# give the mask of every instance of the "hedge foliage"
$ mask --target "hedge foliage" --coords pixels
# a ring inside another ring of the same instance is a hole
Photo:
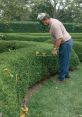
[[[42,42],[46,41],[46,43],[49,39],[51,42],[51,38],[49,33],[1,33],[0,35],[0,39],[3,40],[13,40],[26,41],[31,41]],[[82,33],[71,33],[70,35],[72,36],[73,40],[82,41]]]
[[[36,36],[35,34],[35,36],[31,34],[29,35],[30,34],[24,35],[20,34],[14,35],[16,34],[7,34],[3,36],[5,37],[1,40],[13,40],[26,41],[32,41],[39,42],[43,42],[48,39],[50,39],[50,36],[43,36],[45,35],[41,36],[39,35],[40,36]]]
[[[79,58],[82,63],[82,42],[76,41],[75,40],[74,45],[73,47]]]
[[[34,22],[28,21],[26,22],[11,22],[7,23],[9,22],[5,23],[0,23],[0,32],[16,32],[14,33],[19,32],[28,32],[32,33],[36,32],[34,33],[44,32],[48,32],[48,27],[43,26],[43,25],[38,22]],[[77,22],[77,24],[73,23],[66,23],[64,24],[66,28],[69,32],[75,32],[73,33],[78,32],[82,32],[82,24],[78,24]]]
[[[9,22],[5,23],[0,23],[0,32],[16,32],[14,33],[19,32],[25,32],[23,33],[28,32],[32,32],[30,33],[39,32],[43,32],[48,31],[48,29],[42,25],[41,26],[39,22],[33,22],[29,21],[27,22],[11,22],[7,23]]]
[[[50,55],[52,46],[51,44],[35,42],[17,42],[17,41],[12,42],[9,41],[4,44],[4,41],[1,41],[0,43],[2,43],[3,47],[3,49],[6,44],[6,48],[11,49],[14,42],[16,48],[20,47],[24,47],[22,48],[13,50],[5,52],[3,51],[4,52],[0,54],[0,87],[0,97],[2,101],[0,101],[1,108],[0,112],[3,112],[3,116],[6,117],[18,117],[20,103],[24,95],[27,88],[43,78],[47,75],[52,74],[57,72],[58,66],[58,61],[57,57],[54,57]],[[72,50],[70,62],[70,69],[76,69],[80,62],[79,61],[78,57],[74,51],[75,50]],[[8,43],[10,45],[11,42],[11,45],[11,46],[8,46],[7,47]],[[25,43],[25,47],[24,45]],[[2,50],[0,51],[2,52]],[[18,101],[19,99],[19,103]]]
[[[20,43],[15,42],[17,41],[10,41],[12,42],[8,41],[2,41],[1,39],[0,44],[0,53],[7,52],[11,52],[9,51],[16,50],[22,48],[24,48],[28,45],[24,43],[23,45],[23,42],[20,46]]]

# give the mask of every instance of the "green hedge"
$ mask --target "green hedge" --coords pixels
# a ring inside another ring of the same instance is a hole
[[[47,41],[45,40],[50,39],[50,36],[43,36],[45,35],[41,36],[39,35],[40,36],[35,36],[30,34],[29,36],[29,34],[25,35],[19,34],[21,35],[17,34],[19,35],[11,34],[6,34],[4,38],[4,39],[1,40],[14,40],[25,41],[29,41],[42,42]]]
[[[48,30],[49,30],[47,26],[46,27],[41,24],[38,22],[32,22],[28,21],[26,22],[16,22],[4,23],[0,23],[0,32],[16,32],[14,33],[19,32],[26,32],[35,33],[44,32],[48,32]],[[65,26],[69,33],[70,32],[82,32],[82,24],[80,23],[81,24],[69,23],[64,23]]]
[[[80,61],[82,62],[82,40],[80,39],[76,39],[78,40],[75,40],[73,44],[73,48],[78,56]],[[45,43],[51,43],[51,42],[50,38],[49,40],[46,40]]]
[[[0,39],[3,40],[13,40],[26,41],[31,41],[42,42],[50,40],[51,42],[51,38],[49,34],[47,33],[3,33],[1,34],[0,35]],[[73,40],[82,41],[82,33],[71,33],[71,35],[73,39]]]
[[[77,24],[79,23],[64,23],[64,25],[66,28],[68,32],[73,33],[82,33],[82,23]]]
[[[0,44],[0,53],[7,52],[14,50],[21,49],[19,48],[24,48],[28,45],[24,43],[23,45],[23,42],[20,46],[20,43],[15,42],[17,41],[10,41],[12,42],[8,41],[2,41],[1,39]]]
[[[82,63],[82,42],[75,41],[74,44],[74,46],[73,47],[79,58]]]
[[[73,39],[73,40],[78,41],[82,41],[82,33],[71,33],[71,35]]]
[[[20,46],[25,44],[25,48],[18,49],[13,51],[13,50],[9,52],[4,52],[0,54],[0,90],[0,97],[2,101],[2,102],[0,101],[1,108],[0,112],[3,112],[3,116],[6,117],[17,117],[19,116],[19,112],[21,101],[24,95],[27,88],[35,83],[46,76],[47,75],[54,73],[56,73],[58,68],[58,61],[57,57],[52,57],[50,53],[51,53],[51,50],[52,46],[53,45],[44,43],[25,42],[16,42],[18,46],[18,43],[19,43]],[[77,56],[73,50],[71,54],[70,65],[70,69],[76,69],[79,64],[79,60]],[[16,84],[17,79],[16,77],[16,73],[18,76],[18,84]],[[37,55],[39,51],[39,55],[36,56],[36,53]],[[45,52],[46,54],[47,56],[45,56]],[[49,54],[51,56],[48,56]],[[43,57],[42,55],[43,52]],[[19,98],[19,103],[18,101]],[[27,47],[26,45],[27,43]],[[18,96],[18,100],[17,98]],[[8,45],[8,42],[7,43]],[[11,44],[12,46],[12,43]]]
[[[30,33],[39,32],[44,32],[48,30],[48,29],[41,25],[37,22],[31,22],[27,21],[29,22],[18,22],[4,23],[0,23],[0,32],[32,32]]]

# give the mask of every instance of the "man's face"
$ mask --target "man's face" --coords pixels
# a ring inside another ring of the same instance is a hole
[[[42,20],[42,23],[45,25],[49,25],[49,19],[46,19]]]

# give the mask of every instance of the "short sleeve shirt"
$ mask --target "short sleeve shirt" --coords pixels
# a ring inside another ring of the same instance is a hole
[[[50,18],[50,34],[52,38],[52,42],[55,43],[56,40],[62,38],[63,40],[63,42],[70,40],[71,38],[70,34],[68,33],[64,26],[60,21],[56,19]]]

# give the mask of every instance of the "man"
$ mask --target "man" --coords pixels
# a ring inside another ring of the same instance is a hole
[[[40,15],[39,13],[37,19],[45,25],[49,25],[50,27],[50,34],[52,38],[53,46],[52,53],[53,55],[57,55],[57,51],[59,55],[59,72],[58,72],[59,74],[58,81],[63,81],[66,79],[64,78],[69,78],[69,64],[70,54],[72,46],[72,40],[70,35],[66,30],[64,26],[60,21],[56,19],[50,18],[48,14],[44,13],[40,13]]]

